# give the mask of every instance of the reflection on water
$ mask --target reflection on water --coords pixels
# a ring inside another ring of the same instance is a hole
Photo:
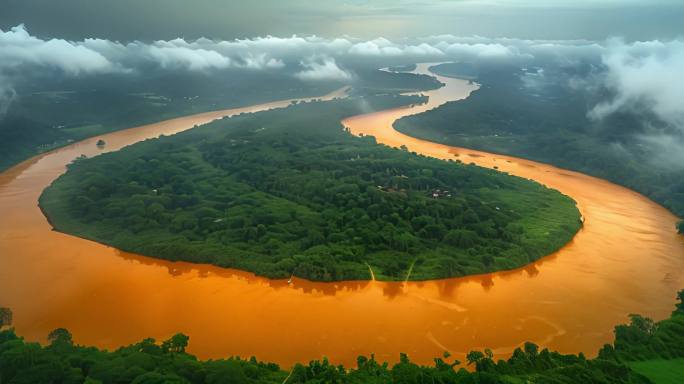
[[[429,143],[400,134],[390,127],[397,118],[430,109],[449,101],[463,99],[478,86],[465,81],[440,77],[445,86],[427,93],[428,103],[358,116],[343,121],[354,133],[372,134],[382,143],[394,146],[407,145],[410,150],[441,158],[459,159],[539,181],[575,198],[587,222],[573,241],[557,253],[517,270],[462,278],[420,282],[393,282],[359,281],[316,284],[305,280],[267,280],[246,272],[180,262],[169,262],[127,253],[97,243],[54,232],[37,207],[38,196],[78,154],[91,156],[162,134],[172,134],[226,115],[286,106],[289,101],[190,116],[100,136],[30,159],[0,174],[0,305],[13,307],[17,331],[29,340],[44,340],[49,331],[59,326],[71,329],[77,342],[112,348],[148,337],[163,338],[180,331],[191,335],[190,351],[204,358],[230,355],[251,356],[287,365],[328,355],[333,362],[353,365],[357,355],[375,353],[378,359],[395,361],[402,351],[423,364],[447,350],[457,357],[473,348],[490,347],[501,357],[528,340],[566,352],[583,352],[591,354],[612,338],[612,327],[636,311],[657,318],[667,317],[674,303],[674,293],[684,285],[684,241],[673,232],[675,217],[641,195],[599,179],[521,159]],[[96,147],[95,142],[102,137],[108,144],[103,150]],[[425,64],[416,71],[427,73]]]

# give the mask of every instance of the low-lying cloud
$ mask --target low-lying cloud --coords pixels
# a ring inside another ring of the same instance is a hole
[[[615,96],[593,108],[589,116],[596,118],[602,118],[612,113],[623,110],[633,110],[637,108],[645,108],[670,125],[681,128],[684,133],[684,42],[676,41],[666,42],[654,41],[629,44],[617,40],[611,42],[601,59],[607,68],[605,79],[605,86],[613,91]]]
[[[0,120],[6,115],[9,108],[17,95],[16,91],[10,86],[2,87],[3,82],[0,78]]]
[[[326,80],[341,81],[347,81],[352,79],[352,75],[338,66],[334,59],[327,57],[318,59],[316,58],[311,58],[308,60],[301,63],[301,64],[305,69],[295,74],[295,76],[303,80],[312,81]]]
[[[0,30],[0,117],[5,114],[16,94],[14,84],[24,75],[45,70],[65,76],[93,76],[105,73],[139,73],[157,68],[174,71],[210,72],[232,69],[256,71],[282,71],[283,76],[294,76],[304,81],[351,81],[354,77],[354,68],[363,65],[379,67],[407,63],[441,61],[459,61],[482,65],[513,65],[535,69],[538,78],[530,77],[526,84],[531,85],[544,80],[540,68],[547,66],[566,68],[582,65],[592,67],[591,78],[572,79],[575,85],[585,83],[587,87],[574,87],[579,91],[606,89],[612,96],[589,108],[589,116],[597,120],[620,111],[644,111],[660,119],[672,129],[684,135],[684,41],[657,41],[626,43],[620,40],[600,42],[581,40],[538,40],[441,35],[395,41],[384,38],[366,40],[344,37],[331,39],[314,36],[266,37],[220,41],[203,38],[190,41],[183,39],[121,42],[101,39],[86,39],[79,41],[40,38],[30,34],[26,27],[19,25],[7,31]],[[650,145],[681,149],[681,140],[672,138],[672,130],[664,135],[646,136],[642,140]]]
[[[202,38],[190,41],[181,38],[148,42],[133,41],[125,43],[101,39],[86,39],[79,41],[69,41],[61,39],[42,39],[31,35],[23,24],[6,31],[0,30],[0,74],[6,74],[13,68],[28,66],[34,69],[47,68],[58,69],[66,76],[73,76],[112,72],[133,72],[153,66],[172,70],[205,71],[228,69],[268,70],[289,67],[300,67],[295,72],[297,77],[306,76],[316,64],[312,64],[311,57],[325,57],[333,60],[318,60],[318,71],[328,69],[333,73],[336,66],[338,78],[349,79],[343,73],[351,74],[345,65],[365,63],[394,65],[397,60],[406,62],[459,60],[479,63],[500,62],[523,64],[531,62],[537,57],[547,58],[554,57],[570,62],[581,56],[593,56],[595,60],[605,51],[605,47],[595,43],[580,41],[543,41],[499,38],[494,39],[475,36],[465,38],[446,35],[399,41],[391,41],[382,37],[370,40],[362,40],[349,37],[330,39],[315,36],[265,37],[219,41]]]
[[[0,31],[0,71],[27,65],[54,68],[71,75],[77,75],[83,73],[99,73],[117,70],[117,66],[100,53],[81,45],[58,39],[43,40],[30,35],[22,24],[6,32]]]

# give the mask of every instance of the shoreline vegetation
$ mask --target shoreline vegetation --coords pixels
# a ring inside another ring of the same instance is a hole
[[[393,365],[375,360],[374,356],[358,356],[356,368],[332,364],[326,359],[312,361],[307,364],[297,364],[288,371],[273,363],[259,361],[254,357],[201,360],[186,352],[190,337],[179,333],[160,343],[151,338],[111,351],[75,344],[71,333],[63,328],[54,329],[48,336],[48,345],[25,341],[11,328],[3,330],[3,326],[11,326],[11,310],[1,307],[0,338],[0,383],[78,383],[99,384],[122,383],[192,383],[203,384],[226,383],[384,383],[507,384],[530,383],[645,383],[676,383],[684,361],[684,291],[679,291],[675,310],[668,319],[657,322],[639,315],[630,315],[630,323],[616,326],[614,343],[602,347],[596,358],[589,359],[583,354],[560,354],[528,342],[516,349],[508,359],[495,361],[489,349],[470,351],[463,362],[456,360],[447,352],[434,360],[434,365],[426,366],[413,363],[406,354],[400,354],[399,362]]]
[[[427,280],[514,269],[550,254],[566,244],[581,227],[579,211],[570,198],[535,182],[462,163],[438,160],[377,144],[373,137],[355,137],[344,131],[339,120],[348,116],[422,101],[418,96],[365,96],[331,102],[296,104],[282,110],[243,115],[222,120],[172,136],[142,142],[116,152],[77,161],[41,195],[40,206],[56,229],[128,251],[169,260],[181,260],[246,270],[270,278],[288,278],[293,275],[315,281],[369,280],[369,264],[378,280]]]
[[[478,82],[482,85],[466,99],[448,103],[425,113],[405,117],[395,122],[394,127],[397,131],[423,140],[528,159],[602,178],[636,191],[667,208],[680,218],[684,218],[684,170],[680,167],[665,166],[653,160],[639,139],[638,130],[642,125],[637,115],[624,112],[596,121],[588,118],[588,106],[598,103],[593,97],[569,86],[573,73],[568,74],[556,69],[546,68],[544,79],[558,79],[552,82],[538,84],[538,74],[533,68],[525,71],[509,66],[486,68],[467,63],[444,63],[430,68],[435,74]],[[684,219],[673,229],[684,235]],[[653,120],[653,127],[659,127],[663,124]]]

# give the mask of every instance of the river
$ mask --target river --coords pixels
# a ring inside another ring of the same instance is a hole
[[[285,366],[327,356],[334,362],[354,366],[357,355],[374,353],[379,360],[397,361],[399,352],[406,352],[415,361],[427,363],[447,350],[460,359],[470,349],[489,347],[501,358],[527,340],[564,352],[584,352],[591,356],[612,337],[613,326],[626,321],[628,313],[640,313],[661,320],[672,312],[676,292],[684,286],[684,239],[673,231],[676,219],[669,211],[633,191],[593,177],[526,160],[426,142],[393,131],[392,122],[399,118],[467,97],[478,86],[467,81],[436,76],[446,86],[425,93],[428,103],[361,115],[342,121],[354,134],[372,134],[381,142],[441,158],[459,159],[539,181],[576,199],[586,224],[569,245],[535,263],[513,271],[434,281],[399,283],[369,281],[359,282],[314,283],[298,279],[288,282],[257,277],[249,273],[203,265],[165,261],[133,254],[54,231],[36,204],[41,191],[65,170],[66,164],[81,154],[91,156],[163,134],[172,134],[224,116],[287,106],[291,100],[189,116],[103,135],[36,156],[0,174],[0,305],[13,308],[16,332],[31,341],[45,341],[48,331],[61,326],[71,330],[77,343],[113,348],[149,337],[164,339],[179,331],[190,335],[190,352],[204,358],[236,355],[277,362]],[[99,150],[94,143],[101,137],[108,144]],[[429,73],[426,65],[419,65],[417,73]],[[342,96],[342,91],[323,98]]]

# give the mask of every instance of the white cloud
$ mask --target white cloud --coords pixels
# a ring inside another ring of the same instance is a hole
[[[680,135],[675,135],[659,132],[652,132],[650,133],[640,134],[636,136],[642,146],[652,156],[649,160],[654,166],[672,169],[682,169],[684,166],[684,138]]]
[[[354,44],[349,50],[350,54],[358,55],[371,56],[379,56],[384,55],[395,56],[401,54],[401,50],[395,47],[384,47],[380,46],[372,41],[367,41]]]
[[[7,31],[0,30],[0,111],[6,110],[9,101],[14,98],[13,86],[17,76],[43,69],[57,70],[68,76],[76,76],[101,73],[142,71],[156,67],[172,70],[205,71],[229,69],[271,70],[295,66],[295,77],[306,80],[351,80],[353,74],[344,68],[363,62],[375,65],[390,65],[401,62],[435,61],[439,60],[470,61],[481,64],[500,63],[525,65],[544,61],[564,66],[573,66],[586,60],[605,69],[603,76],[574,80],[578,83],[596,81],[613,91],[616,96],[594,107],[590,114],[597,119],[619,110],[634,108],[647,109],[674,127],[684,127],[684,110],[681,106],[684,95],[684,41],[656,41],[627,44],[621,41],[595,42],[583,40],[535,40],[444,35],[394,41],[381,37],[369,41],[345,37],[330,39],[316,36],[264,37],[219,41],[202,38],[190,41],[179,38],[167,41],[161,40],[148,43],[137,41],[125,43],[100,39],[73,41],[58,39],[42,39],[31,35],[22,24]]]
[[[311,58],[308,60],[301,63],[301,64],[305,69],[297,73],[295,76],[303,80],[313,81],[326,80],[347,81],[352,79],[352,74],[339,67],[333,58],[326,57],[321,59],[317,58]]]
[[[445,56],[443,51],[425,42],[416,45],[406,44],[396,44],[385,38],[380,37],[372,40],[358,42],[354,44],[349,48],[348,53],[352,55],[374,57],[400,57],[398,56],[423,58],[425,59]]]
[[[0,77],[0,119],[4,117],[12,103],[16,97],[16,92],[11,86],[7,85],[2,85],[6,83],[4,83]]]
[[[496,43],[494,44],[484,44],[480,43],[472,44],[455,43],[446,47],[445,52],[455,57],[462,58],[463,60],[482,59],[511,59],[519,55],[517,48]]]
[[[189,41],[179,38],[167,41],[160,40],[149,43],[137,41],[125,43],[100,39],[86,39],[82,41],[44,40],[33,36],[21,25],[6,32],[0,31],[0,67],[31,65],[57,68],[70,75],[149,68],[150,64],[169,69],[199,71],[232,68],[275,69],[300,63],[307,57],[328,57],[336,59],[336,63],[353,61],[359,58],[372,61],[400,59],[406,61],[456,60],[486,62],[527,60],[536,55],[551,55],[555,52],[562,52],[561,56],[589,54],[597,56],[601,45],[587,46],[587,42],[571,42],[539,41],[501,38],[494,39],[477,36],[463,37],[444,35],[394,42],[382,37],[370,40],[361,40],[348,37],[329,39],[316,36],[301,36],[279,37],[269,36],[227,41],[216,41],[204,38]]]
[[[0,31],[0,70],[27,65],[34,65],[55,68],[72,75],[77,75],[83,73],[95,73],[110,72],[118,69],[116,65],[110,61],[100,53],[79,44],[60,39],[43,40],[30,35],[22,24],[6,32]]]
[[[658,41],[642,42],[627,44],[618,40],[610,42],[606,53],[602,57],[603,62],[607,68],[605,79],[605,85],[615,93],[614,97],[607,101],[598,105],[590,112],[590,116],[599,119],[617,111],[638,108],[646,108],[664,121],[678,128],[684,132],[684,42],[678,41],[662,42]]]
[[[230,67],[231,63],[230,59],[214,51],[202,49],[191,49],[186,47],[168,46],[149,46],[146,53],[155,61],[159,63],[162,68],[186,68],[190,70],[224,69]]]
[[[279,59],[269,58],[266,54],[263,53],[254,55],[250,54],[243,58],[244,62],[242,65],[245,68],[255,69],[270,68],[274,69],[279,68],[283,68],[285,65],[283,61]]]

